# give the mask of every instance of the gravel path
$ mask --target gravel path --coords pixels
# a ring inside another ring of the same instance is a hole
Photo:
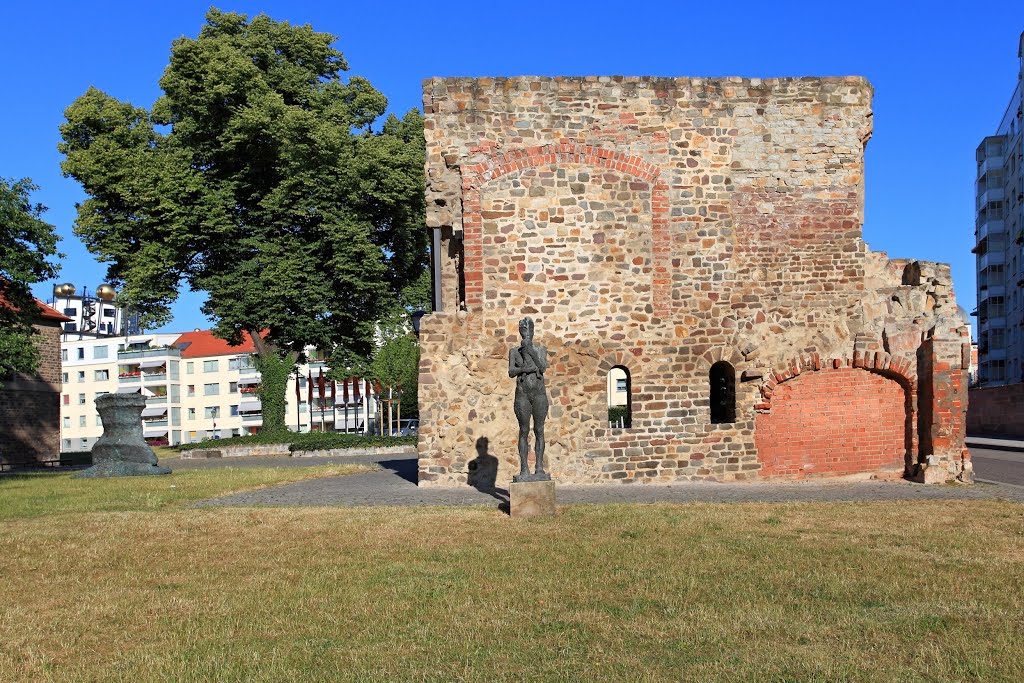
[[[198,467],[275,465],[304,466],[328,463],[377,463],[381,469],[370,473],[305,481],[203,501],[198,506],[351,506],[498,505],[507,504],[507,491],[503,489],[485,493],[467,486],[454,489],[420,488],[416,486],[417,463],[415,457],[366,456],[354,458],[250,458],[221,461],[160,461],[176,470]],[[559,504],[600,503],[709,502],[713,503],[754,502],[957,500],[1002,499],[1024,502],[1024,487],[1000,484],[950,485],[920,485],[903,481],[887,482],[855,482],[817,481],[793,483],[751,483],[733,484],[700,482],[675,484],[597,485],[558,485],[556,494]]]

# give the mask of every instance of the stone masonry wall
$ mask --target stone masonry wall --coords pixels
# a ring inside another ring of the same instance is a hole
[[[60,326],[55,322],[44,322],[34,326],[39,333],[35,340],[40,351],[40,367],[35,375],[17,374],[4,380],[0,393],[0,464],[21,464],[54,460],[58,458],[60,450],[59,404],[61,383]]]
[[[427,225],[441,233],[443,307],[421,323],[420,485],[463,485],[478,458],[497,457],[499,486],[517,470],[514,382],[507,375],[508,349],[519,343],[518,321],[528,314],[537,322],[537,342],[549,349],[551,366],[545,376],[551,400],[547,432],[549,468],[559,482],[663,481],[803,475],[807,472],[765,465],[771,448],[756,436],[763,423],[785,431],[785,421],[771,420],[774,392],[804,371],[838,370],[862,391],[883,393],[883,403],[905,408],[900,452],[855,447],[836,465],[818,462],[814,473],[874,472],[903,459],[910,474],[921,461],[917,407],[918,348],[935,332],[961,339],[948,265],[890,259],[869,251],[861,238],[863,195],[863,147],[871,133],[870,84],[857,77],[780,79],[526,78],[432,79],[424,83]],[[709,368],[723,359],[736,370],[737,421],[724,424],[710,423]],[[606,376],[615,365],[627,369],[631,386],[632,424],[626,429],[608,427]],[[942,442],[946,461],[962,459],[962,444]],[[842,394],[825,394],[821,405],[846,401]]]

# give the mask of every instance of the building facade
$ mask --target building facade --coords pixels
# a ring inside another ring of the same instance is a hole
[[[60,405],[61,451],[88,451],[104,431],[94,401],[97,396],[112,392],[140,392],[148,402],[142,414],[144,436],[150,445],[175,445],[256,433],[262,426],[262,407],[255,391],[261,379],[253,361],[254,346],[248,337],[240,346],[231,346],[205,329],[187,333],[143,334],[126,337],[74,337],[61,343],[62,368]],[[325,380],[322,398],[318,379],[330,368],[309,349],[310,362],[300,366],[289,381],[287,392],[286,426],[295,431],[344,431],[364,434],[376,430],[379,405],[376,392],[364,379],[335,384]]]
[[[538,343],[549,350],[546,458],[554,479],[565,482],[653,482],[830,476],[908,476],[925,481],[970,480],[970,459],[963,444],[970,334],[958,314],[948,266],[872,253],[862,240],[864,149],[872,130],[871,87],[864,78],[722,79],[622,77],[432,79],[424,82],[427,223],[435,246],[434,281],[439,287],[440,308],[421,320],[419,485],[465,485],[478,457],[497,458],[499,486],[519,470],[508,351],[519,343],[519,319],[534,317]],[[609,406],[623,403],[617,387],[627,389],[628,420],[610,424]]]
[[[983,139],[976,152],[977,173],[976,188],[976,245],[974,249],[977,261],[978,386],[993,386],[1024,382],[1024,136],[1024,32],[1018,44],[1019,71],[1016,86],[995,133]]]

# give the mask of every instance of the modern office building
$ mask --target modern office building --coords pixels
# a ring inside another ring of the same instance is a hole
[[[1024,143],[1021,138],[1024,118],[1024,32],[1018,43],[1019,70],[1016,87],[994,135],[986,137],[977,148],[976,213],[976,245],[973,251],[977,256],[978,382],[981,387],[1024,382],[1024,249]]]
[[[112,392],[141,392],[148,400],[142,415],[144,437],[152,445],[175,445],[258,432],[263,423],[262,407],[255,391],[261,379],[253,361],[254,345],[248,337],[241,345],[231,346],[205,329],[183,334],[141,334],[132,336],[71,339],[62,342],[61,450],[66,451],[88,451],[102,433],[102,425],[94,403],[96,396]],[[342,431],[364,433],[376,431],[379,406],[375,390],[363,379],[345,383],[319,382],[328,369],[322,356],[308,349],[309,363],[299,366],[287,385],[286,426],[294,431]]]

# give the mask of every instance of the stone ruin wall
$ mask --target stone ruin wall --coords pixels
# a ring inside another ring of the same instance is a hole
[[[497,458],[497,485],[505,485],[518,468],[507,351],[519,342],[517,322],[527,314],[537,321],[537,341],[549,349],[547,455],[554,479],[562,482],[720,480],[874,472],[946,479],[964,473],[963,412],[966,406],[966,329],[957,314],[948,265],[888,259],[862,242],[864,146],[871,133],[871,86],[862,78],[739,79],[547,78],[425,80],[427,225],[437,236],[441,309],[423,318],[421,329],[419,484],[454,485],[472,482],[475,465]],[[737,374],[737,422],[712,425],[707,372],[719,359],[731,363]],[[633,419],[629,429],[608,428],[606,373],[615,365],[629,369]]]

